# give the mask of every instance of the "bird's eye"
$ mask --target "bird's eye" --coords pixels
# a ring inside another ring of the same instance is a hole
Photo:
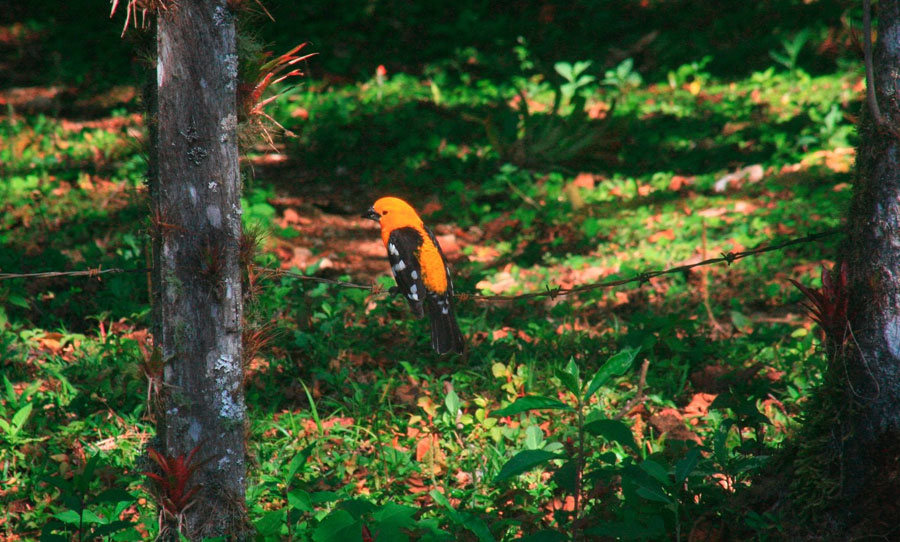
[[[388,214],[388,211],[384,211],[382,214],[382,216],[384,216]]]

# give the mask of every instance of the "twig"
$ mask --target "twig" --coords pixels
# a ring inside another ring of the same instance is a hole
[[[644,401],[644,389],[646,382],[646,378],[649,366],[649,360],[645,359],[641,367],[637,391],[637,394],[625,404],[621,410],[612,418],[616,421],[621,419],[636,406]]]
[[[713,328],[713,338],[718,334],[721,336],[726,336],[725,330],[717,320],[711,307],[708,284],[708,271],[705,269],[701,275],[701,290],[702,300]],[[706,259],[707,255],[707,234],[706,221],[704,217],[702,221],[702,254],[701,258]]]

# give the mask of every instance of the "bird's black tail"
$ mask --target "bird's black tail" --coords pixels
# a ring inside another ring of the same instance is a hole
[[[450,352],[461,353],[465,350],[465,341],[456,320],[450,296],[442,296],[431,299],[427,304],[431,328],[432,345],[436,352],[442,355]]]

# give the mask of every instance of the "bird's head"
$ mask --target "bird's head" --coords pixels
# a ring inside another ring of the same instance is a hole
[[[403,200],[395,197],[384,197],[377,200],[361,217],[366,218],[381,222],[383,227],[386,224],[382,221],[397,222],[414,222],[422,223],[412,206]]]

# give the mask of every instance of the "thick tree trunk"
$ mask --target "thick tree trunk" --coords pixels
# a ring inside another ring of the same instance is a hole
[[[241,234],[240,177],[238,158],[236,92],[238,64],[233,17],[225,0],[182,0],[161,11],[158,18],[156,119],[151,123],[157,134],[151,191],[154,228],[154,339],[164,358],[164,395],[159,434],[166,455],[173,458],[196,449],[194,463],[204,463],[191,477],[188,485],[201,488],[181,518],[168,518],[170,529],[179,525],[191,539],[224,535],[239,538],[246,532],[245,491],[245,409],[242,387],[242,347],[241,343],[242,299],[239,265],[239,243]]]
[[[850,323],[852,334],[843,350],[843,363],[835,363],[832,368],[834,381],[843,383],[848,416],[843,425],[849,430],[842,452],[843,477],[842,488],[844,494],[854,505],[856,517],[850,521],[857,524],[859,520],[875,528],[880,516],[897,510],[897,497],[900,493],[900,376],[900,140],[888,130],[876,126],[871,114],[866,114],[860,126],[860,142],[857,163],[857,175],[848,223],[848,238],[843,255],[850,267]],[[886,124],[900,129],[900,0],[879,0],[878,41],[874,53],[874,76],[877,101]]]

